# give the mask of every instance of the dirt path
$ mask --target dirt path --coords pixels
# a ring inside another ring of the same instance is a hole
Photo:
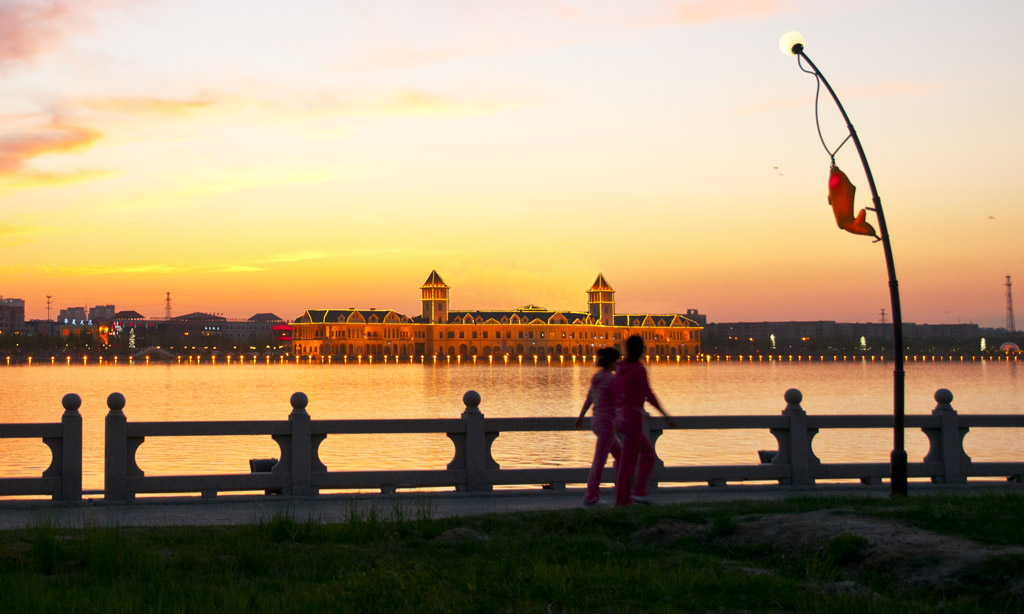
[[[724,531],[709,524],[697,524],[675,519],[666,519],[634,535],[634,539],[670,543],[682,538],[691,538],[710,545],[719,544],[735,549],[747,546],[767,545],[780,554],[814,558],[833,563],[841,568],[844,576],[856,580],[868,574],[884,576],[885,580],[910,591],[933,591],[950,596],[987,587],[994,593],[1005,594],[1013,601],[1024,604],[1024,580],[1020,571],[1024,563],[1024,547],[986,545],[967,539],[933,533],[897,521],[861,516],[845,510],[824,510],[797,514],[774,514],[743,516],[733,519],[736,525]],[[851,581],[841,583],[847,592],[871,592]],[[744,569],[750,573],[771,573],[765,570]]]

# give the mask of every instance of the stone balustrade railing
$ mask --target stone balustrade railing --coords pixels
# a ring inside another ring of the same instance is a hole
[[[462,397],[466,408],[458,419],[426,419],[312,420],[306,409],[308,400],[302,392],[291,395],[292,410],[286,421],[129,422],[124,413],[125,399],[119,392],[109,395],[105,437],[104,499],[126,501],[140,494],[201,493],[207,497],[226,492],[261,491],[311,497],[322,490],[369,489],[392,492],[399,488],[452,487],[461,491],[487,491],[498,485],[546,485],[554,489],[586,482],[589,467],[502,469],[490,453],[493,442],[503,433],[573,431],[574,417],[531,418],[486,418],[479,408],[481,395],[471,390]],[[808,415],[801,407],[802,393],[792,388],[785,393],[786,408],[777,416],[678,416],[670,426],[663,417],[647,420],[645,426],[654,445],[666,429],[712,430],[767,429],[776,439],[779,449],[758,464],[734,465],[666,466],[659,459],[652,475],[653,488],[660,483],[704,483],[715,486],[752,481],[811,486],[818,480],[858,479],[864,484],[877,484],[889,476],[889,463],[822,463],[813,452],[813,438],[822,429],[892,429],[891,415]],[[929,440],[929,451],[921,462],[909,463],[909,476],[944,483],[964,483],[969,478],[1010,478],[1020,481],[1024,475],[1024,462],[974,463],[964,452],[963,439],[971,428],[1023,428],[1024,415],[960,415],[951,407],[952,393],[942,388],[935,393],[936,406],[930,415],[906,415],[906,428],[920,428]],[[268,471],[238,474],[146,476],[136,463],[136,451],[148,437],[245,436],[270,436],[280,447],[280,460]],[[319,447],[326,437],[351,434],[403,434],[445,434],[453,443],[455,454],[445,470],[330,471],[320,460]],[[39,478],[0,478],[0,496],[49,495],[56,499],[73,500],[82,498],[82,434],[78,395],[65,395],[63,421],[52,424],[0,424],[0,438],[42,438],[52,451],[52,464]],[[603,480],[614,481],[610,467]]]
[[[59,423],[24,423],[0,424],[0,439],[41,439],[51,450],[51,464],[39,477],[24,477],[20,478],[2,477],[4,454],[0,454],[0,496],[50,495],[54,500],[80,500],[82,496],[82,417],[79,411],[81,400],[78,394],[65,394],[61,401],[65,410]]]

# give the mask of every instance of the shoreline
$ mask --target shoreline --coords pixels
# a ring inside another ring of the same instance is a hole
[[[212,356],[181,355],[166,359],[135,358],[131,356],[92,354],[53,354],[39,358],[33,355],[0,354],[0,367],[35,366],[130,366],[163,365],[187,366],[210,365],[216,366],[275,365],[373,366],[394,365],[449,366],[524,366],[558,367],[586,366],[594,364],[592,357],[561,356],[557,357],[472,357],[464,359],[458,356],[397,358],[393,357],[363,357],[263,356],[244,354]],[[891,354],[806,353],[741,354],[704,354],[694,357],[649,356],[646,361],[648,365],[696,365],[714,363],[772,364],[777,363],[892,363]],[[1010,353],[975,353],[913,354],[904,356],[904,364],[925,363],[957,363],[962,364],[992,362],[1018,363],[1024,361],[1020,352]]]

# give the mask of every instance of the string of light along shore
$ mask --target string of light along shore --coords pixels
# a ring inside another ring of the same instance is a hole
[[[151,361],[148,355],[137,361],[132,355],[123,360],[118,356],[108,357],[99,356],[91,362],[88,355],[78,359],[68,355],[59,360],[54,354],[41,361],[26,357],[26,365],[62,365],[127,366],[158,364],[199,365],[204,364],[211,365],[238,366],[264,364],[269,365],[390,365],[408,364],[461,366],[464,361],[469,365],[534,366],[567,367],[595,365],[594,357],[560,356],[556,361],[549,355],[544,361],[535,355],[530,359],[520,355],[511,360],[508,355],[480,357],[474,356],[465,361],[458,355],[410,357],[406,360],[396,358],[375,360],[373,356],[342,356],[339,361],[329,357],[276,357],[266,356],[261,361],[258,356],[241,353],[236,356],[227,353],[219,361],[217,356],[179,355],[172,361]],[[740,355],[702,354],[695,357],[681,357],[645,356],[648,364],[672,365],[732,362],[754,364],[799,363],[839,363],[858,364],[887,362],[885,356],[856,356],[833,354],[796,354]],[[989,356],[965,355],[917,355],[905,357],[905,363],[935,363],[1020,362],[1020,352],[1008,353]],[[5,366],[12,366],[12,356],[6,356]]]

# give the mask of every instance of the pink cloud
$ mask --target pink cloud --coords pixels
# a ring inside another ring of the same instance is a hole
[[[47,153],[75,151],[89,147],[102,136],[97,131],[84,127],[67,124],[61,118],[53,116],[46,125],[26,128],[15,133],[0,136],[0,175],[14,175],[21,174],[30,160]]]
[[[126,0],[0,0],[0,70],[12,64],[29,60],[58,48],[65,39],[87,27],[97,10],[130,5]]]
[[[53,49],[74,25],[77,20],[71,2],[53,1],[45,2],[11,2],[0,5],[0,67],[10,63],[27,60]]]

